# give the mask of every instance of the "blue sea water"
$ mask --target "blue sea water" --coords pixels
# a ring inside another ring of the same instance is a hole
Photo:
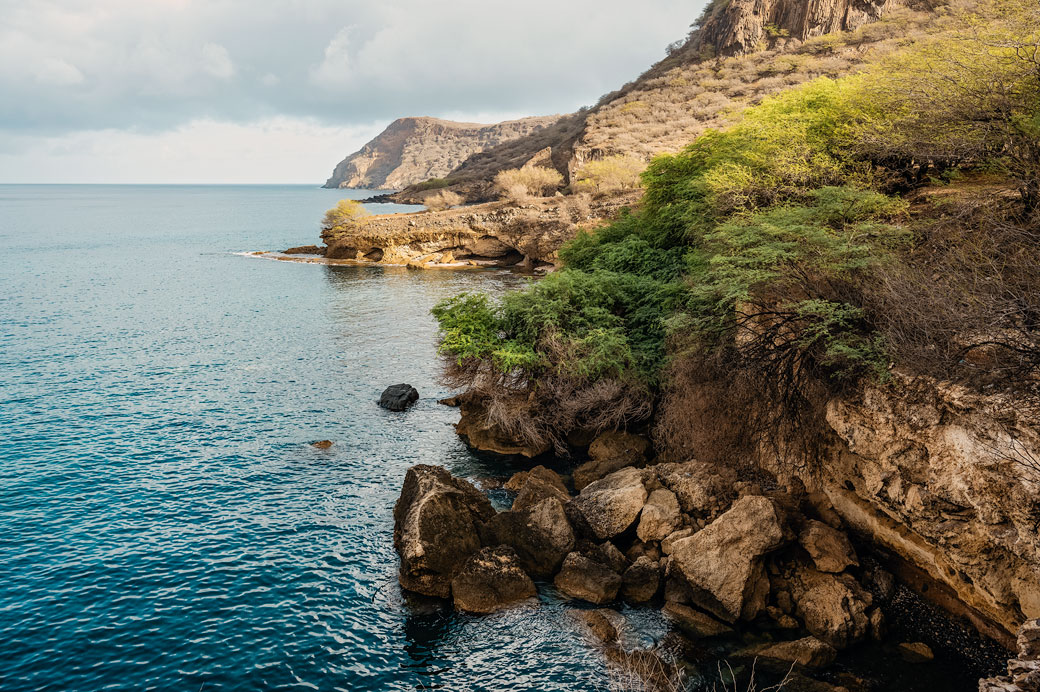
[[[435,402],[450,392],[436,382],[435,327],[428,310],[439,299],[466,289],[500,291],[524,281],[511,273],[417,271],[277,262],[234,254],[316,242],[319,216],[341,197],[367,194],[298,186],[0,186],[0,690],[215,690],[586,689],[602,686],[602,664],[549,595],[541,607],[477,618],[405,599],[396,583],[391,512],[407,467],[417,463],[441,464],[466,477],[507,476],[510,469],[470,454],[452,431],[457,412]],[[382,388],[397,381],[413,383],[423,397],[411,412],[391,415],[374,404]],[[326,452],[308,445],[322,438],[335,442]]]

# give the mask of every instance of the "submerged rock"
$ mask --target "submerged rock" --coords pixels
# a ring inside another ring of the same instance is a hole
[[[410,385],[406,384],[396,384],[389,387],[383,392],[378,402],[380,407],[397,412],[404,411],[420,398],[416,389]]]
[[[311,447],[312,446],[318,449],[325,450],[329,449],[333,446],[333,442],[330,440],[322,440],[311,443]]]
[[[554,583],[561,592],[569,597],[583,600],[600,605],[614,600],[621,586],[622,577],[606,566],[594,561],[579,553],[573,552],[566,557],[559,573],[555,577]]]
[[[673,573],[678,572],[690,588],[690,597],[695,604],[731,624],[740,618],[751,619],[764,608],[769,586],[761,557],[783,545],[784,536],[777,510],[768,498],[757,496],[748,496],[737,501],[727,512],[695,535],[675,542],[672,548],[671,563]]]
[[[611,645],[617,642],[619,638],[618,630],[613,621],[617,614],[613,611],[605,609],[587,610],[572,609],[567,611],[569,615],[582,624],[585,630],[591,634],[592,638],[600,644]]]
[[[489,500],[465,480],[453,478],[447,470],[438,466],[418,465],[408,469],[401,494],[394,508],[394,546],[401,559],[399,581],[404,589],[427,595],[448,598],[451,581],[463,563],[481,548],[479,534],[482,524],[495,514]]]
[[[521,569],[515,551],[507,546],[496,546],[482,549],[466,561],[451,582],[451,591],[455,606],[459,610],[474,613],[490,613],[536,595],[537,591],[531,578]]]

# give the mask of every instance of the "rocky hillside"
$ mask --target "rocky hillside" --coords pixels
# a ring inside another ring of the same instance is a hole
[[[489,182],[499,170],[519,167],[548,148],[554,166],[568,179],[588,161],[616,154],[630,154],[647,159],[657,154],[676,151],[708,129],[731,125],[743,108],[790,87],[823,76],[835,78],[844,76],[894,50],[903,39],[929,32],[940,14],[926,5],[906,0],[823,0],[803,3],[786,0],[737,0],[710,4],[686,41],[634,81],[601,98],[597,105],[559,119],[552,126],[472,155],[447,176],[472,202],[488,199],[492,194]],[[405,190],[398,199],[416,201],[417,190]]]
[[[323,187],[338,188],[397,189],[446,175],[469,156],[502,143],[533,134],[556,122],[557,116],[527,118],[490,125],[456,122],[426,117],[409,117],[396,120],[374,139],[339,163]]]

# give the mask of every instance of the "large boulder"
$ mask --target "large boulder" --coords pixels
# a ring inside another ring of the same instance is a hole
[[[632,526],[645,504],[648,494],[643,482],[643,475],[640,470],[633,468],[625,468],[586,486],[577,497],[570,500],[589,530],[598,540],[606,540],[622,533]]]
[[[784,532],[776,507],[769,499],[759,496],[748,496],[737,501],[727,512],[693,536],[675,542],[672,547],[670,572],[680,575],[690,588],[690,597],[695,604],[726,622],[732,623],[741,618],[751,619],[764,608],[770,585],[761,560],[766,554],[780,547],[784,541]]]
[[[622,583],[622,577],[605,565],[594,561],[579,553],[573,552],[568,555],[564,561],[561,569],[554,580],[557,589],[567,596],[600,605],[615,600]]]
[[[469,446],[475,449],[510,456],[516,455],[532,458],[539,456],[549,451],[551,446],[548,442],[533,444],[517,439],[499,426],[490,421],[486,407],[478,400],[472,397],[466,397],[460,404],[461,419],[456,425],[456,433],[466,441]]]
[[[536,578],[547,578],[552,576],[575,545],[575,536],[562,504],[556,497],[550,497],[529,507],[500,513],[490,519],[483,528],[482,538],[485,545],[509,545],[515,550],[519,561],[526,572]]]
[[[786,582],[795,604],[795,613],[802,621],[809,632],[838,650],[842,650],[865,639],[871,631],[869,611],[873,597],[848,574],[835,574],[820,572],[808,566],[800,569]]]
[[[644,542],[660,541],[668,536],[680,526],[682,522],[680,507],[675,494],[666,488],[659,488],[651,492],[641,513],[637,530],[637,537]]]
[[[663,485],[674,493],[683,512],[708,521],[712,520],[727,510],[736,496],[733,487],[738,480],[735,472],[730,468],[697,461],[690,461],[683,463],[673,463],[654,465],[653,470]]]
[[[495,513],[488,499],[468,482],[454,478],[441,466],[418,465],[408,469],[400,496],[394,508],[394,546],[401,559],[399,578],[402,588],[427,595],[445,598],[449,597],[451,581],[463,563],[481,548],[480,531],[482,524]]]
[[[625,467],[645,465],[650,444],[646,438],[628,433],[627,432],[604,432],[594,439],[589,448],[590,460],[576,469],[573,475],[575,488],[579,491],[587,485]]]
[[[497,546],[482,549],[467,560],[452,580],[451,589],[455,607],[460,610],[473,613],[490,613],[536,595],[537,591],[532,580],[521,568],[514,550],[507,546]]]
[[[847,567],[859,565],[855,552],[847,536],[843,533],[820,521],[810,521],[800,534],[798,539],[800,544],[806,549],[818,570],[822,572],[837,573],[843,572]]]
[[[399,412],[405,410],[419,399],[419,395],[416,389],[410,385],[406,384],[398,384],[389,386],[382,394],[378,403],[381,407],[392,411]]]

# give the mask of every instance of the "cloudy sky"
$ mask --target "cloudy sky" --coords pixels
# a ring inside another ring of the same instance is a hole
[[[338,160],[359,147],[397,116],[426,115],[481,122],[575,110],[634,77],[664,55],[665,45],[684,36],[704,0],[527,0],[523,3],[481,0],[0,0],[0,182],[322,182]]]

